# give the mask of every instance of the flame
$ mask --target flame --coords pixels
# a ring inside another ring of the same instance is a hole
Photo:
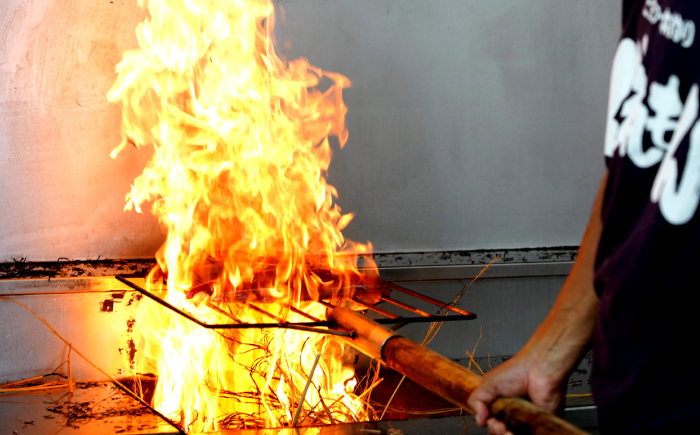
[[[353,219],[333,202],[338,193],[325,179],[332,153],[329,137],[336,137],[342,148],[348,140],[342,90],[351,85],[347,77],[311,66],[306,59],[286,61],[276,55],[273,43],[274,7],[270,0],[140,0],[140,7],[148,7],[149,17],[136,28],[139,50],[127,51],[117,67],[117,79],[107,96],[110,101],[123,103],[123,141],[112,153],[113,158],[128,144],[153,147],[153,158],[132,186],[125,209],[140,212],[148,202],[167,233],[166,241],[156,255],[161,270],[167,273],[167,285],[150,276],[151,289],[167,288],[167,301],[206,321],[217,322],[232,316],[243,322],[266,323],[271,319],[252,308],[260,292],[251,297],[251,288],[264,288],[269,301],[264,308],[276,317],[295,323],[309,320],[289,309],[294,307],[318,319],[325,319],[326,309],[315,301],[348,286],[358,276],[357,257],[371,252],[371,246],[346,241],[340,231]],[[165,310],[140,309],[137,321],[141,353],[136,370],[160,375],[153,403],[162,412],[189,428],[205,431],[223,428],[289,425],[295,408],[302,405],[306,424],[367,419],[369,411],[354,391],[356,381],[342,345],[326,336],[299,331],[264,329],[210,331]],[[317,354],[323,355],[304,402],[299,396]],[[204,285],[206,292],[191,293]]]

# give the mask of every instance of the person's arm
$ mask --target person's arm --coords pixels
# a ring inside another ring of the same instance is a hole
[[[474,411],[477,424],[482,427],[488,424],[490,434],[502,434],[506,432],[505,425],[489,416],[489,405],[499,397],[527,397],[534,403],[553,413],[561,406],[565,393],[564,384],[591,339],[598,310],[598,298],[593,287],[595,258],[602,229],[601,210],[607,177],[606,173],[601,183],[589,222],[582,240],[575,263],[552,309],[522,350],[512,358],[486,374],[481,385],[469,396],[468,403]]]

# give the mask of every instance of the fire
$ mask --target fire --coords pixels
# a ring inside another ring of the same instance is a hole
[[[336,137],[341,147],[348,141],[342,90],[351,84],[346,77],[311,66],[306,59],[286,61],[276,55],[273,44],[274,8],[270,0],[140,0],[141,7],[147,6],[150,17],[136,27],[139,49],[125,52],[107,99],[123,104],[123,143],[112,152],[114,158],[129,142],[137,147],[153,146],[154,157],[133,184],[125,208],[140,212],[143,205],[152,201],[152,211],[168,234],[156,257],[168,280],[148,279],[152,289],[167,288],[167,301],[205,320],[219,323],[232,316],[244,322],[269,323],[271,318],[254,309],[260,302],[274,316],[292,322],[310,321],[292,308],[324,320],[327,310],[315,301],[346,287],[357,275],[357,256],[371,252],[371,246],[346,241],[340,231],[352,220],[332,200],[338,194],[325,178],[331,159],[330,137]],[[354,392],[356,381],[342,345],[322,334],[277,329],[209,331],[165,310],[148,310],[145,303],[135,323],[141,336],[137,372],[157,372],[160,377],[153,401],[158,409],[187,427],[202,431],[224,428],[290,425],[296,408],[302,405],[302,424],[368,419],[368,409]],[[317,354],[322,355],[318,369],[312,375],[312,384],[302,404],[300,394]]]

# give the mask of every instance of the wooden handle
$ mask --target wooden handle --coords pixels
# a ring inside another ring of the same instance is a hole
[[[329,315],[329,319],[343,329],[356,332],[356,339],[345,339],[348,343],[362,352],[376,358],[380,357],[388,366],[434,393],[458,406],[468,410],[467,398],[481,383],[481,377],[456,363],[410,340],[393,334],[378,324],[355,312],[342,308],[336,308]],[[491,413],[515,433],[527,433],[535,435],[563,434],[582,435],[587,433],[560,418],[523,399],[513,398],[499,398],[491,406]]]

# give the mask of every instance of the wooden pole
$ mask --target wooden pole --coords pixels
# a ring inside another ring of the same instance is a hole
[[[356,338],[343,339],[355,348],[371,357],[381,360],[389,367],[404,375],[425,388],[464,409],[471,411],[467,404],[467,398],[481,383],[481,377],[452,361],[412,341],[386,330],[382,326],[359,314],[344,308],[336,308],[330,313],[328,318],[341,328],[350,332],[355,332]],[[491,413],[515,433],[527,433],[535,435],[561,434],[582,435],[586,433],[560,418],[523,399],[515,398],[499,398],[491,405]]]

